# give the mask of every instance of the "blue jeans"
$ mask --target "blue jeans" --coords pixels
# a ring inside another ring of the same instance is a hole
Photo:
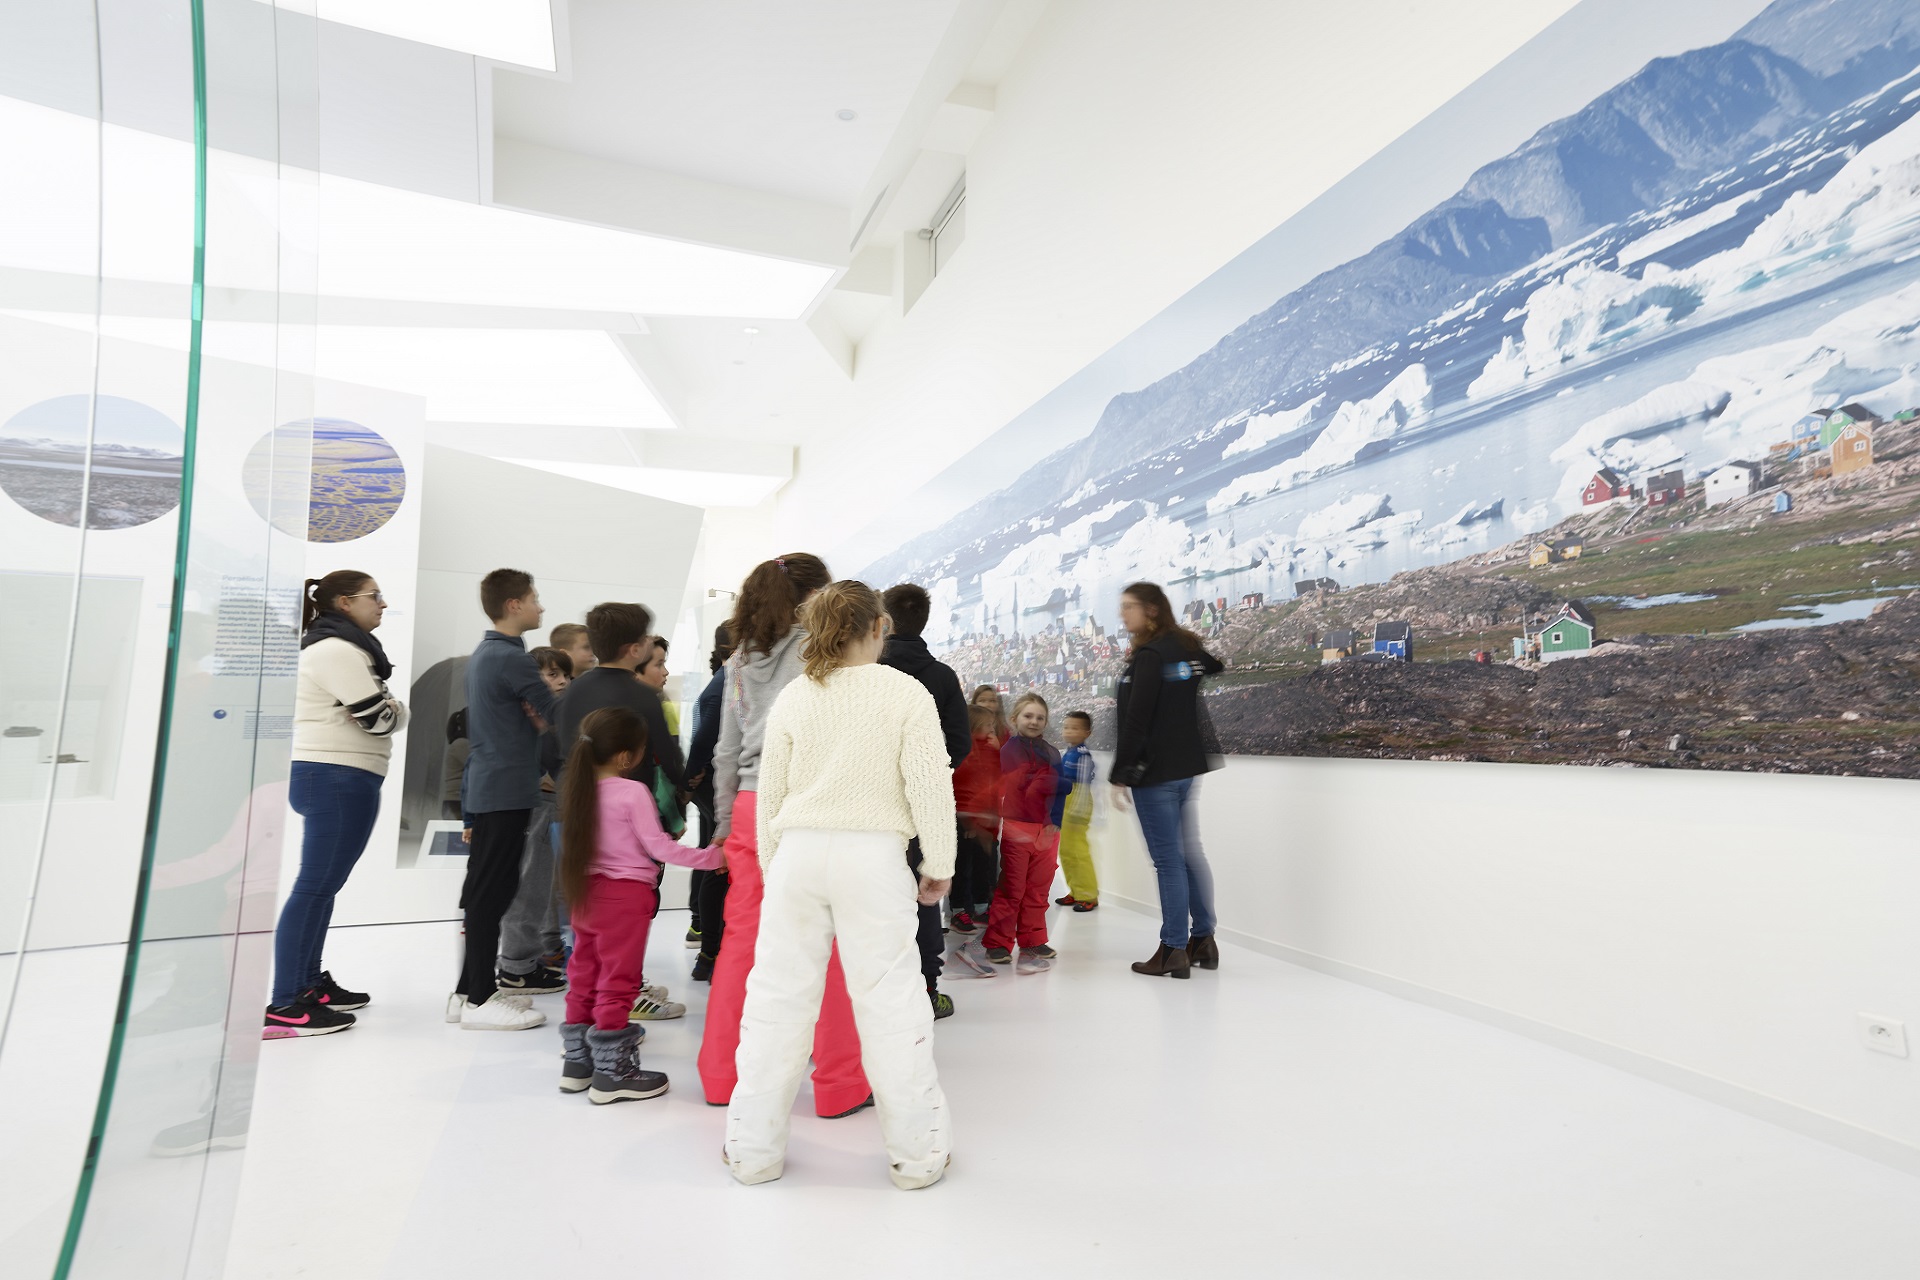
[[[1211,936],[1216,929],[1212,874],[1199,839],[1197,823],[1197,779],[1190,778],[1133,788],[1132,793],[1151,860],[1154,864],[1163,914],[1161,942],[1170,948],[1184,948],[1192,936]]]
[[[305,819],[300,871],[278,921],[275,939],[275,975],[270,1002],[276,1006],[290,1004],[319,981],[323,947],[336,896],[364,850],[379,810],[382,775],[350,766],[294,760],[291,769],[289,797],[292,808]]]

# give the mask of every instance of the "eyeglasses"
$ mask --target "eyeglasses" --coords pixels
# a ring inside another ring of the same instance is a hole
[[[372,592],[357,593],[342,598],[360,598],[371,597],[377,604],[384,605],[386,604],[383,594],[377,590]]]

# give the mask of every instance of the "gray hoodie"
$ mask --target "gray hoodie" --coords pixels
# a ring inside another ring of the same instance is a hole
[[[775,643],[770,653],[735,654],[726,664],[719,739],[714,756],[714,780],[715,842],[723,841],[730,832],[735,796],[741,791],[756,791],[766,723],[776,698],[788,684],[804,675],[801,644],[807,633],[797,624]]]

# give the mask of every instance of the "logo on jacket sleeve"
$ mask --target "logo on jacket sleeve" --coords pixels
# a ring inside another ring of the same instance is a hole
[[[1193,679],[1195,675],[1194,667],[1190,662],[1182,661],[1176,663],[1164,664],[1163,669],[1163,679],[1167,681],[1185,681]]]

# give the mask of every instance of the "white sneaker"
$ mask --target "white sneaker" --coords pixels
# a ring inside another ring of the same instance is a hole
[[[546,1015],[519,1002],[516,998],[497,992],[486,1003],[476,1006],[468,1002],[461,1013],[460,1024],[463,1030],[490,1031],[518,1031],[531,1029],[546,1023]]]
[[[655,999],[643,990],[635,1003],[630,1014],[630,1022],[679,1019],[686,1014],[686,1006],[682,1003]]]
[[[450,993],[447,999],[444,1018],[446,1023],[457,1025],[462,1022],[462,1014],[467,1003],[465,997],[458,993]]]
[[[640,990],[641,995],[663,1003],[669,1002],[669,989],[663,984],[644,984]]]

